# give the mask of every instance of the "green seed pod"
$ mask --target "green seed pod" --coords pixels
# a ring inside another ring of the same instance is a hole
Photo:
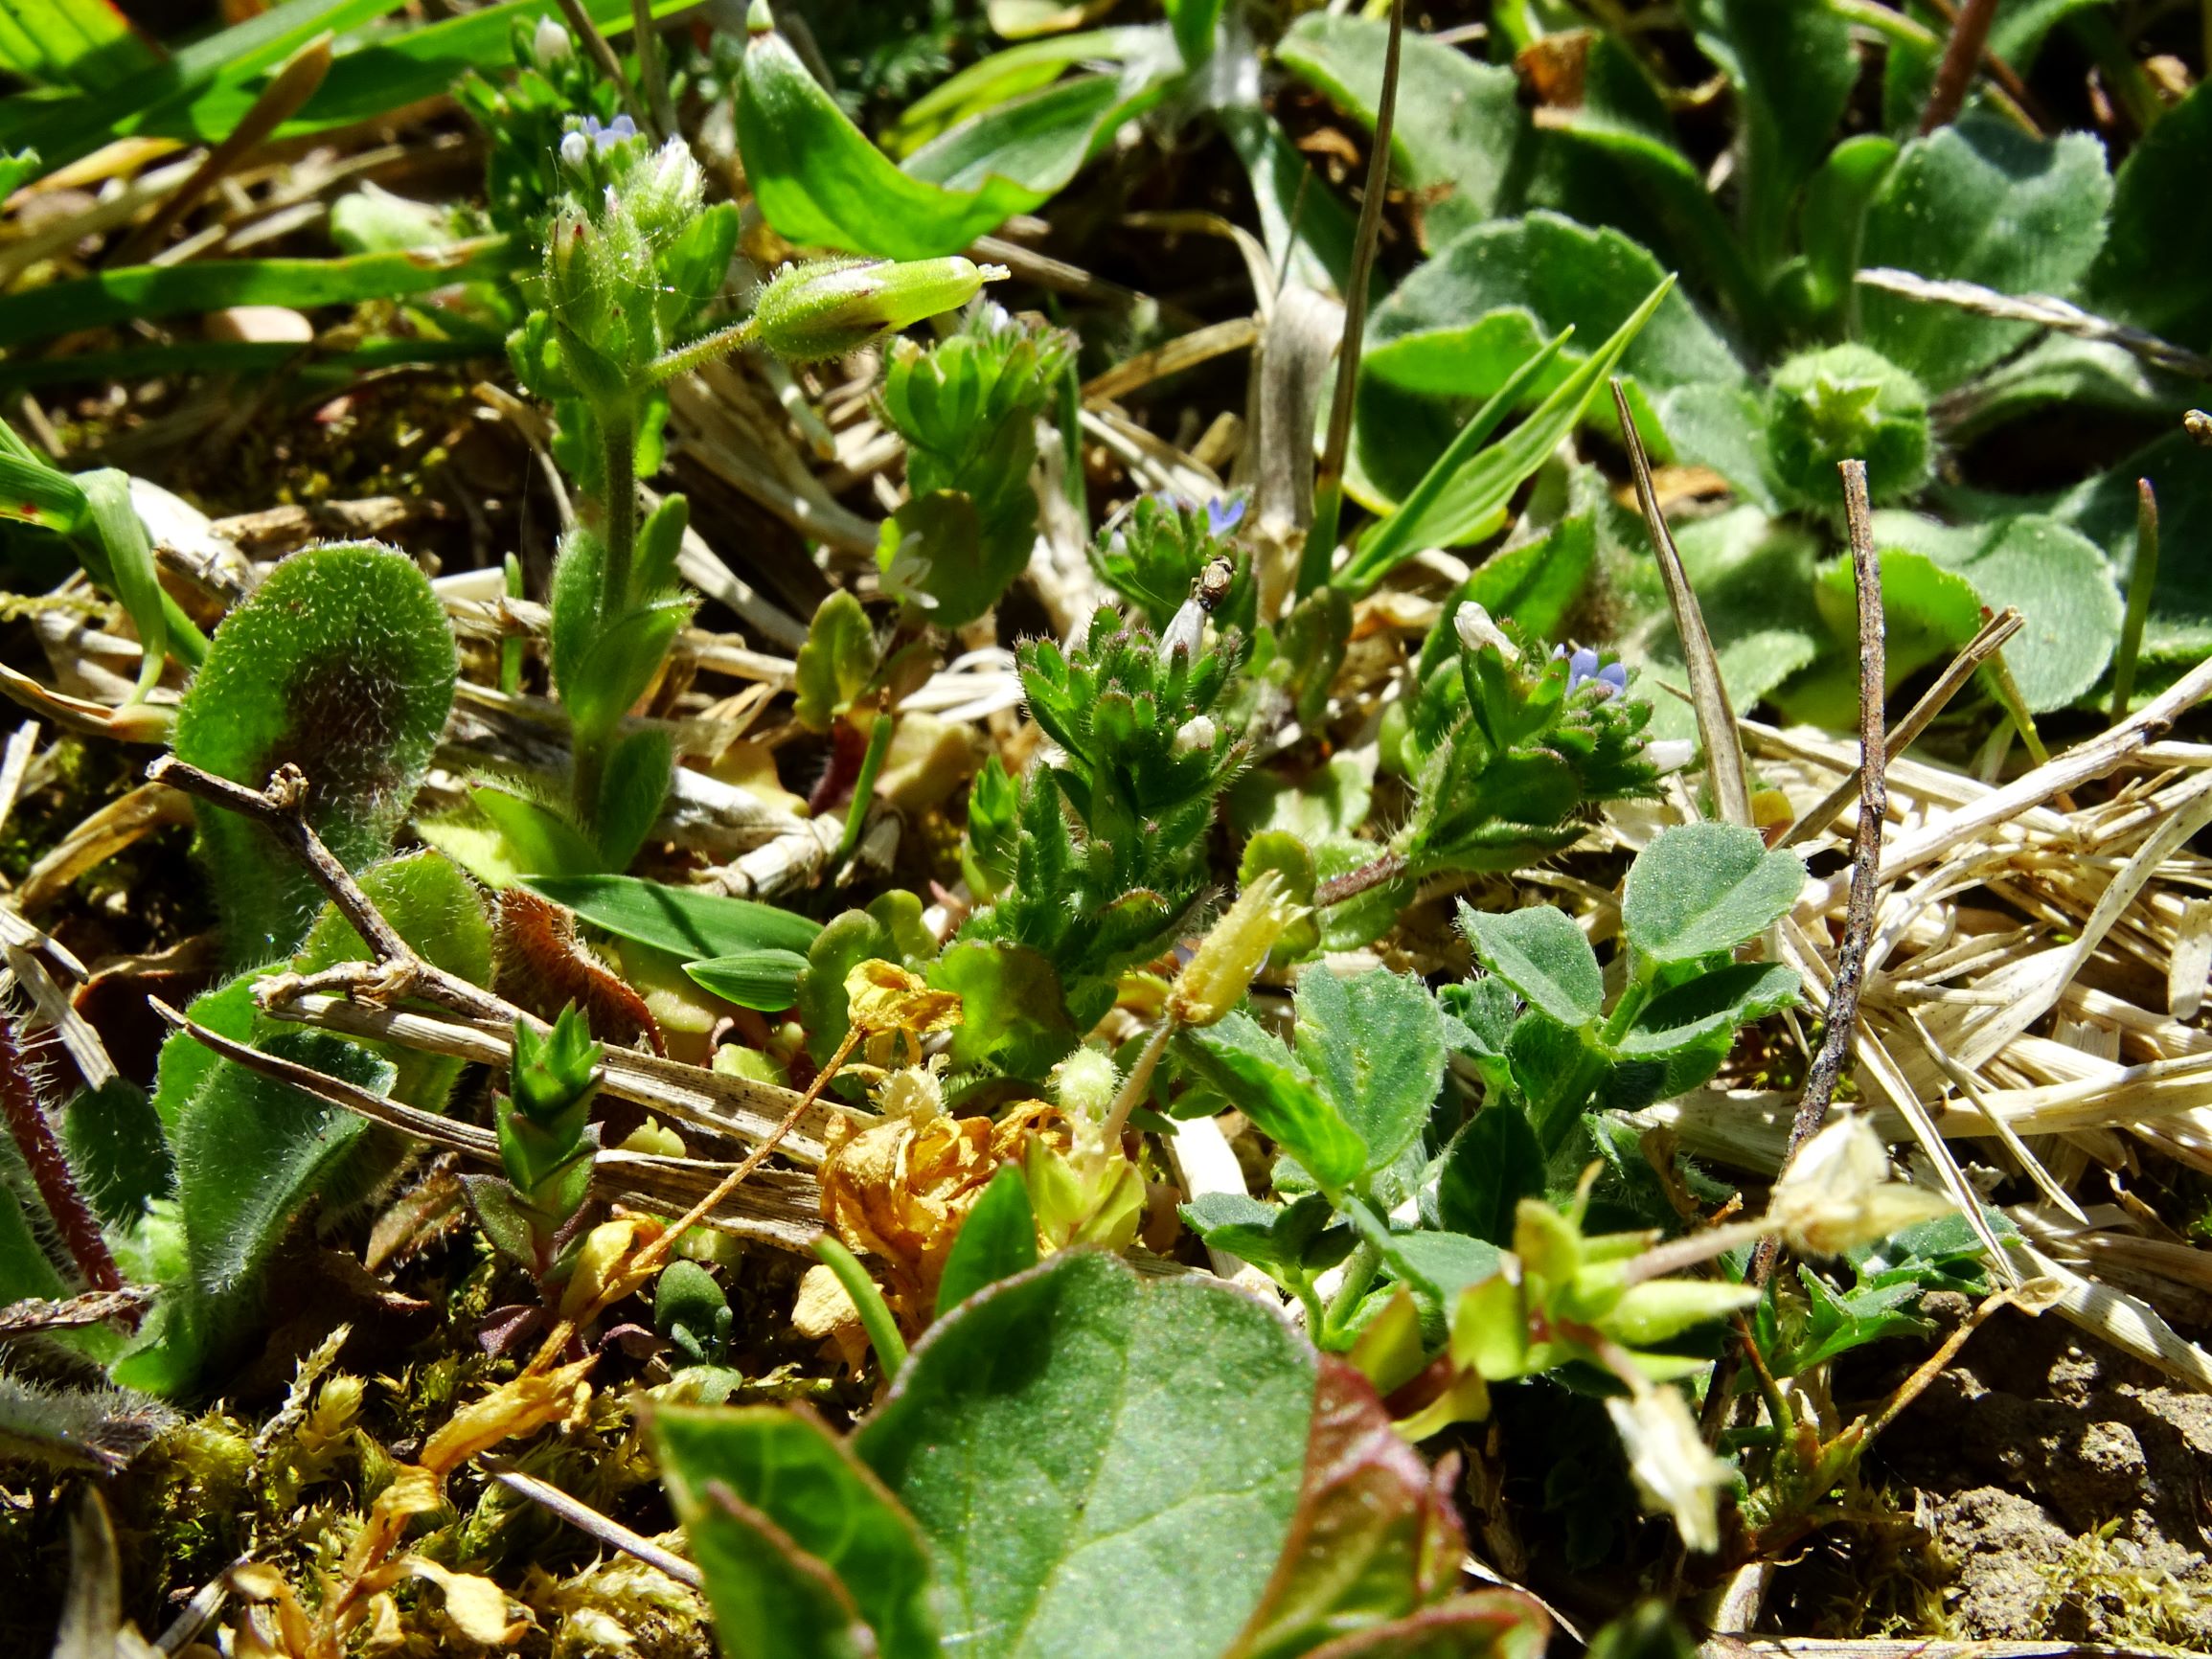
[[[956,256],[918,261],[837,260],[785,266],[761,293],[753,314],[757,340],[789,362],[809,362],[843,356],[886,334],[967,304],[987,282],[1006,279],[1007,269]]]

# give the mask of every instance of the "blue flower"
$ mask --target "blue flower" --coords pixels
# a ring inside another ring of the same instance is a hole
[[[1207,503],[1205,509],[1210,535],[1216,539],[1223,539],[1233,533],[1243,520],[1246,510],[1246,502],[1243,496],[1234,496],[1224,499],[1217,496]]]
[[[583,132],[591,141],[596,153],[604,154],[616,144],[638,137],[638,130],[631,117],[627,114],[617,116],[611,123],[603,125],[595,116],[583,117]]]
[[[1570,694],[1586,683],[1594,681],[1604,688],[1603,695],[1625,694],[1627,690],[1627,671],[1625,666],[1618,662],[1601,664],[1599,653],[1590,648],[1576,648],[1570,652],[1565,645],[1554,647],[1550,660],[1567,659],[1569,670],[1568,691]]]

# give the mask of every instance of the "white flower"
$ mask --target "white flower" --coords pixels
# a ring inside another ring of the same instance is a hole
[[[1672,1387],[1646,1386],[1630,1398],[1608,1398],[1605,1403],[1630,1458],[1631,1475],[1649,1509],[1672,1514],[1688,1548],[1704,1554],[1718,1549],[1720,1542],[1718,1495],[1735,1486],[1734,1467],[1706,1447],[1682,1394]]]
[[[572,43],[566,29],[549,17],[541,17],[536,26],[533,41],[532,55],[539,68],[547,68],[568,57],[572,51]]]
[[[1866,1117],[1838,1117],[1802,1147],[1774,1187],[1765,1224],[1798,1251],[1813,1255],[1833,1255],[1949,1213],[1952,1205],[1943,1196],[1891,1179],[1887,1152]]]
[[[1643,751],[1645,760],[1663,775],[1678,771],[1689,765],[1696,756],[1697,750],[1695,742],[1689,739],[1656,739],[1647,743]]]
[[[1508,664],[1518,661],[1519,652],[1510,638],[1497,627],[1487,609],[1477,602],[1470,602],[1461,604],[1454,616],[1454,627],[1461,644],[1471,651],[1493,647]]]
[[[1208,716],[1202,715],[1194,717],[1178,728],[1173,745],[1173,753],[1179,756],[1195,752],[1211,751],[1217,739],[1218,730],[1215,722]]]
[[[561,162],[568,168],[582,170],[589,153],[589,141],[582,131],[572,131],[563,136],[559,148]]]

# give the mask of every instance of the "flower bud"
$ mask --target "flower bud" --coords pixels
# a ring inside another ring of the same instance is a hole
[[[1649,1509],[1673,1514],[1687,1549],[1704,1554],[1717,1550],[1721,1541],[1718,1494],[1733,1488],[1736,1476],[1733,1466],[1707,1448],[1681,1393],[1671,1387],[1645,1387],[1630,1398],[1608,1398],[1605,1404],[1629,1455],[1631,1476]]]
[[[546,69],[569,57],[573,49],[570,36],[562,26],[550,17],[541,17],[537,23],[532,44],[532,56],[539,68]]]
[[[1234,905],[1220,918],[1175,978],[1168,1004],[1176,1021],[1187,1026],[1206,1026],[1220,1021],[1243,999],[1260,966],[1302,911],[1288,896],[1283,872],[1268,868],[1243,888]]]
[[[1454,629],[1463,646],[1470,650],[1478,650],[1486,647],[1494,648],[1504,661],[1510,664],[1518,661],[1519,651],[1510,638],[1499,629],[1485,607],[1475,602],[1467,602],[1460,605],[1454,617]]]
[[[911,261],[831,261],[787,266],[762,290],[753,314],[758,341],[789,362],[808,362],[844,356],[884,335],[968,303],[987,282],[1002,280],[1010,274],[1004,266],[979,265],[961,256]]]
[[[1172,750],[1177,756],[1212,750],[1218,739],[1218,728],[1212,717],[1201,715],[1192,718],[1177,729]]]

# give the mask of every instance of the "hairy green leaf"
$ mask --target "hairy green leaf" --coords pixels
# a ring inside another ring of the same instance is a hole
[[[1038,1259],[1035,1217],[1021,1169],[1009,1163],[993,1175],[964,1219],[941,1279],[936,1308],[941,1318],[990,1285],[1035,1267]]]
[[[1313,1352],[1265,1307],[1225,1287],[1189,1279],[1148,1284],[1115,1257],[1077,1250],[973,1297],[935,1326],[915,1348],[884,1403],[856,1434],[855,1447],[920,1523],[934,1565],[945,1642],[979,1659],[1088,1659],[1126,1652],[1129,1608],[1142,1607],[1146,1650],[1159,1659],[1214,1659],[1258,1605],[1296,1508],[1315,1380]]]
[[[1623,885],[1622,926],[1630,945],[1657,964],[1676,964],[1729,950],[1766,929],[1794,903],[1805,882],[1805,868],[1799,854],[1786,850],[1767,851],[1756,830],[1710,822],[1665,829],[1638,856]]]
[[[1462,901],[1459,920],[1483,965],[1516,990],[1524,1000],[1567,1027],[1588,1025],[1602,1013],[1604,998],[1601,967],[1582,929],[1562,911],[1541,904],[1505,913],[1477,912]]]

